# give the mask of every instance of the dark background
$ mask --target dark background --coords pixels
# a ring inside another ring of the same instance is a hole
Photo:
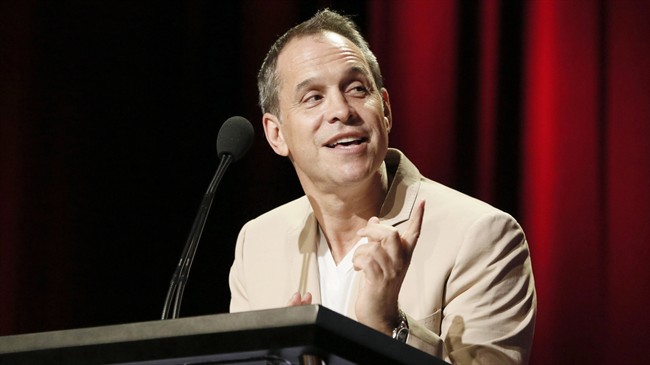
[[[2,156],[17,163],[15,182],[23,195],[2,197],[19,200],[20,212],[16,217],[22,248],[21,261],[13,263],[16,277],[11,301],[20,306],[13,314],[11,333],[158,319],[167,287],[202,197],[218,164],[214,147],[219,126],[229,117],[238,114],[250,119],[256,129],[256,141],[247,157],[231,166],[216,195],[186,292],[182,315],[228,312],[229,296],[227,278],[237,233],[245,221],[302,194],[289,162],[275,156],[263,138],[256,94],[255,73],[274,38],[303,16],[310,16],[322,3],[302,2],[280,9],[267,5],[269,11],[293,11],[292,19],[266,28],[256,24],[261,17],[248,17],[246,3],[222,1],[170,2],[129,2],[73,1],[11,4],[2,8],[7,57],[21,57],[4,70],[12,87],[3,87],[4,96],[17,102],[7,107],[22,120],[8,129],[19,141],[12,154]],[[358,13],[362,2],[342,8]],[[266,6],[260,2],[248,6]]]

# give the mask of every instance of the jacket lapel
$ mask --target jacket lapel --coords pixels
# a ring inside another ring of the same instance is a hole
[[[383,223],[395,226],[409,219],[416,200],[420,184],[420,174],[416,167],[404,156],[400,152],[393,150],[389,150],[385,161],[388,174],[393,177],[390,181],[390,187],[381,209],[380,218]]]
[[[303,295],[309,291],[312,295],[312,304],[321,304],[319,276],[317,257],[318,227],[313,212],[309,211],[302,225],[298,226],[295,230],[288,235],[288,247],[291,247],[291,254],[292,259],[290,261],[291,271],[290,296],[297,291]],[[296,244],[298,250],[296,255]]]

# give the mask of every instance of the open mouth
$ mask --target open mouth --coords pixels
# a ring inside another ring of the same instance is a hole
[[[347,138],[343,138],[336,141],[330,144],[327,144],[326,147],[333,148],[335,148],[339,146],[347,146],[358,145],[363,143],[367,141],[367,138],[363,137],[358,138],[348,137]]]

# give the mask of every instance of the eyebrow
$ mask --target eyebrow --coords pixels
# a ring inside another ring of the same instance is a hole
[[[370,74],[364,67],[360,66],[352,66],[345,71],[345,77],[349,77],[357,75],[362,75],[366,78],[370,80],[371,78]],[[303,89],[314,83],[317,78],[311,77],[313,78],[308,78],[297,84],[295,88],[295,93],[298,94]]]
[[[349,68],[346,73],[348,77],[358,75],[362,75],[369,80],[371,80],[372,79],[371,74],[366,68],[359,66],[354,66],[350,68]]]
[[[298,94],[301,90],[305,88],[311,84],[317,79],[315,78],[308,78],[298,84],[295,88],[295,93]]]

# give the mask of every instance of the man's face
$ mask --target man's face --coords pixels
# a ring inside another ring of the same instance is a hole
[[[287,44],[278,57],[277,70],[280,79],[279,98],[280,116],[265,114],[264,119],[265,131],[270,144],[278,154],[288,156],[292,161],[303,186],[314,183],[322,189],[333,188],[353,184],[363,183],[377,171],[386,155],[391,118],[388,94],[385,90],[377,90],[368,64],[360,50],[351,42],[338,34],[327,32],[322,34],[294,39]]]

